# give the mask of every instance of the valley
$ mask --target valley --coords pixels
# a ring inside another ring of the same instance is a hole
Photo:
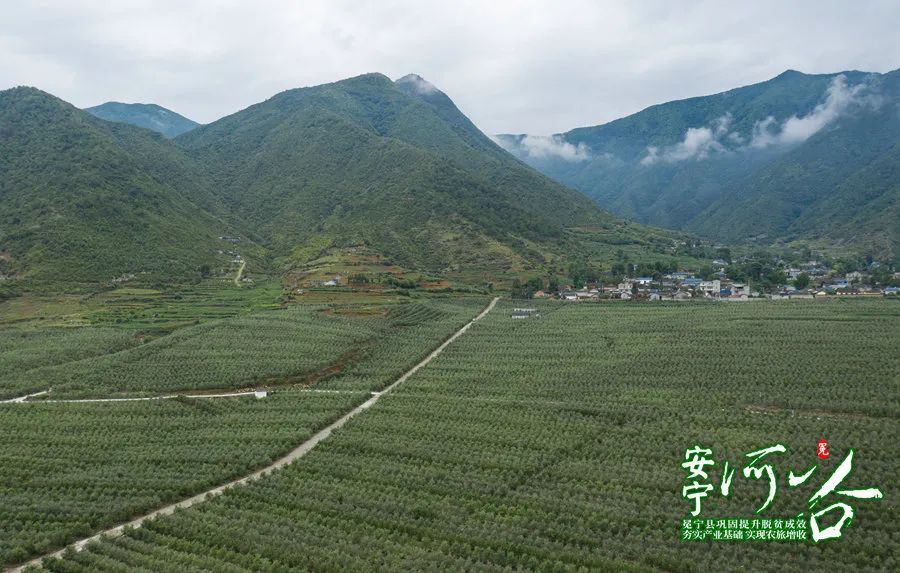
[[[83,89],[103,104],[86,107],[75,73],[55,73],[49,85],[79,102],[19,84],[0,91],[0,563],[5,571],[111,572],[476,571],[780,571],[896,571],[899,533],[894,513],[900,411],[900,211],[900,76],[897,71],[806,74],[795,70],[719,93],[661,103],[611,121],[551,135],[485,134],[445,92],[418,74],[388,76],[356,63],[351,73],[304,76],[304,68],[270,82],[277,59],[257,58],[236,82],[227,72],[244,60],[233,56],[211,69],[231,88],[203,105],[201,122],[154,103],[125,103],[130,87],[116,74]],[[489,97],[494,74],[492,62],[508,50],[498,45],[464,70],[481,80],[458,100],[482,121],[517,115],[538,84],[505,99]],[[196,102],[184,82],[226,50],[213,40],[194,56],[162,76],[159,103]],[[332,65],[327,54],[353,51],[357,36],[321,25],[341,49],[308,52]],[[235,27],[249,38],[266,9]],[[176,24],[153,60],[166,61]],[[543,18],[521,21],[509,34],[537,26]],[[580,36],[554,31],[564,45]]]

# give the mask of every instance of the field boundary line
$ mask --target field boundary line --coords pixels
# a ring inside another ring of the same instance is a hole
[[[47,390],[10,399],[0,400],[0,404],[25,403],[27,402],[29,398],[45,395],[49,393],[49,390]]]
[[[107,538],[115,538],[124,534],[126,528],[140,528],[146,520],[171,514],[178,510],[202,503],[234,487],[244,485],[286,466],[309,453],[314,447],[330,436],[333,431],[345,425],[352,417],[367,410],[383,396],[404,382],[439,355],[455,340],[493,309],[500,297],[495,297],[479,314],[464,325],[429,354],[391,383],[380,391],[370,393],[371,397],[310,437],[283,456],[270,464],[249,474],[200,493],[176,503],[168,505],[127,522],[74,542],[59,550],[33,559],[20,565],[7,568],[5,573],[19,573],[32,566],[40,567],[42,561],[48,558],[61,557],[69,549],[79,552],[92,542]]]
[[[46,395],[51,391],[48,390],[12,399],[0,401],[0,404],[49,404],[72,403],[99,403],[122,402],[152,401],[169,400],[180,398],[197,399],[212,399],[251,396],[255,396],[258,390],[254,390],[224,393],[206,394],[171,394],[158,396],[107,398],[84,398],[32,400],[30,398]],[[301,393],[346,394],[365,394],[367,390],[314,389],[316,388],[292,390],[290,392]]]

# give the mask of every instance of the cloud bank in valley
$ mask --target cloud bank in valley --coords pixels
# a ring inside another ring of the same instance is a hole
[[[756,123],[753,129],[750,147],[758,148],[801,143],[843,115],[855,109],[877,107],[880,103],[880,98],[869,83],[862,83],[848,87],[846,76],[840,75],[835,77],[826,92],[824,101],[816,106],[810,113],[802,117],[794,116],[788,118],[779,125],[776,119],[770,116]]]
[[[575,145],[566,141],[559,135],[545,136],[526,135],[515,143],[519,151],[531,158],[541,159],[548,158],[554,158],[572,162],[591,160],[591,150],[583,143]],[[503,147],[509,149],[509,141],[494,140]]]
[[[730,113],[719,117],[706,126],[688,128],[681,141],[673,145],[664,147],[648,146],[646,154],[639,163],[647,166],[662,163],[674,163],[690,160],[704,160],[715,154],[721,154],[802,143],[842,116],[857,110],[878,107],[882,101],[874,86],[869,81],[850,86],[843,74],[834,78],[825,93],[823,101],[805,116],[794,115],[780,122],[772,115],[756,122],[749,137],[749,141],[739,133],[730,129],[732,118]]]
[[[708,127],[689,128],[686,132],[682,141],[674,145],[663,148],[653,146],[647,147],[647,155],[640,161],[644,165],[651,165],[661,161],[671,163],[693,159],[700,160],[705,159],[715,153],[725,153],[729,150],[721,142],[726,138],[734,139],[740,135],[728,131],[733,117],[729,113],[718,118]]]

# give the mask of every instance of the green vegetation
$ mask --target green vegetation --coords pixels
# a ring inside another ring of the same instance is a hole
[[[282,295],[282,287],[276,281],[262,281],[251,286],[242,285],[242,289],[235,289],[231,281],[219,279],[194,285],[172,286],[161,289],[147,289],[121,288],[97,294],[85,302],[83,310],[84,320],[93,325],[115,325],[147,332],[165,332],[202,321],[238,316],[262,310],[279,308]]]
[[[49,328],[37,330],[11,328],[0,330],[0,377],[19,376],[34,368],[71,362],[127,349],[140,344],[140,340],[128,332],[120,329],[108,328]]]
[[[365,394],[315,394],[286,391],[258,400],[254,398],[191,399],[139,402],[59,404],[0,404],[3,431],[0,437],[0,563],[15,563],[57,548],[70,541],[245,474],[252,469],[267,464],[326,425],[364,398]]]
[[[113,122],[125,123],[153,130],[162,134],[167,137],[172,138],[198,127],[200,124],[163,107],[153,104],[129,104],[117,102],[106,102],[106,103],[83,110],[102,119]]]
[[[393,82],[381,74],[370,74],[331,84],[282,92],[266,101],[170,140],[131,125],[103,121],[35,88],[16,88],[0,92],[0,229],[0,282],[0,300],[26,293],[94,292],[122,284],[154,288],[236,276],[237,265],[247,262],[246,272],[255,280],[261,275],[307,276],[331,270],[334,262],[363,255],[400,271],[436,274],[470,286],[508,279],[509,274],[553,264],[572,255],[597,257],[613,243],[650,251],[660,236],[670,241],[676,234],[625,224],[600,209],[588,199],[516,161],[470,123],[447,96],[438,91],[420,92],[409,77]],[[132,116],[142,110],[131,106],[111,114],[89,111],[115,120],[143,124]]]
[[[476,129],[444,94],[423,95],[380,74],[370,74],[331,84],[283,92],[266,101],[176,138],[176,143],[201,164],[209,166],[217,187],[241,220],[249,224],[255,236],[271,247],[279,265],[291,269],[331,253],[352,249],[378,255],[407,268],[447,272],[457,268],[502,269],[543,262],[546,252],[560,254],[577,245],[566,229],[575,226],[612,227],[617,221],[580,196],[517,162]]]
[[[535,301],[540,317],[511,320],[512,302],[500,305],[426,367],[299,462],[253,484],[48,565],[51,571],[146,569],[155,571],[208,570],[578,570],[644,570],[691,571],[752,569],[802,572],[821,569],[896,570],[896,528],[890,501],[851,500],[857,515],[841,540],[828,543],[689,543],[680,541],[678,527],[692,507],[681,495],[684,450],[698,443],[712,447],[718,461],[710,476],[718,484],[724,458],[740,464],[746,453],[780,442],[789,451],[773,460],[780,485],[770,516],[793,516],[807,509],[805,501],[851,448],[855,449],[854,473],[843,482],[846,487],[879,487],[888,495],[898,469],[896,444],[900,327],[900,308],[888,301],[831,301],[825,302],[578,305]],[[736,476],[729,499],[711,495],[704,504],[704,516],[751,516],[767,494],[766,484]],[[788,489],[786,471],[800,472],[817,462],[821,466],[810,488]],[[818,462],[814,445],[825,436],[831,445],[831,460]]]
[[[121,287],[87,295],[27,293],[0,303],[0,327],[15,326],[28,329],[56,326],[111,326],[129,330],[140,335],[164,334],[181,327],[194,325],[207,320],[232,317],[267,309],[281,308],[284,302],[282,286],[275,281],[265,280],[237,289],[229,279],[215,279],[189,285],[170,285],[152,288]]]
[[[59,291],[109,286],[113,280],[129,273],[146,280],[200,279],[199,269],[202,264],[218,266],[222,241],[217,238],[229,227],[198,205],[213,209],[215,204],[196,169],[179,160],[180,152],[160,136],[132,126],[104,122],[50,95],[32,88],[16,88],[0,92],[0,245],[0,277],[24,283],[31,288]]]
[[[0,375],[0,397],[11,397],[52,389],[53,397],[70,396],[150,395],[206,389],[231,389],[252,386],[308,385],[341,371],[346,364],[407,330],[415,331],[411,337],[422,336],[420,325],[447,327],[457,323],[470,311],[471,304],[450,303],[414,303],[381,309],[379,314],[352,316],[324,307],[295,307],[212,321],[178,330],[173,333],[118,352],[106,353],[84,359],[33,364],[28,371],[9,370]],[[66,345],[66,339],[48,339],[48,344]],[[83,335],[91,341],[90,330]]]
[[[779,121],[814,110],[832,77],[792,73],[717,97],[674,102],[613,123],[565,134],[567,142],[589,146],[592,160],[568,162],[555,174],[631,216],[729,238],[753,236],[772,251],[716,247],[697,238],[616,219],[588,199],[514,160],[471,124],[446,95],[415,75],[393,82],[378,73],[285,93],[170,140],[142,128],[98,119],[32,87],[0,91],[0,400],[49,391],[24,403],[0,403],[0,563],[15,563],[262,467],[395,380],[476,315],[495,288],[526,299],[539,289],[640,275],[656,277],[686,267],[703,278],[716,273],[705,261],[723,259],[729,277],[763,288],[785,283],[784,265],[807,261],[830,233],[849,250],[823,260],[835,273],[870,269],[874,285],[892,284],[894,265],[871,265],[872,257],[891,259],[897,242],[897,117],[888,105],[852,114],[793,148],[721,152],[707,161],[641,165],[648,148],[677,145],[687,130],[732,114],[728,128],[746,136],[770,114]],[[852,486],[888,488],[897,470],[900,310],[895,301],[834,299],[822,301],[663,304],[528,302],[540,315],[511,319],[516,302],[504,301],[425,367],[287,469],[48,566],[57,571],[520,570],[813,570],[818,569],[895,570],[898,547],[891,503],[856,500],[856,518],[840,543],[705,545],[680,542],[677,528],[690,509],[680,494],[684,449],[700,442],[735,463],[751,450],[782,442],[789,451],[778,460],[779,480],[816,462],[813,445],[825,436],[833,447],[816,480],[853,448],[857,454]],[[764,485],[740,480],[727,500],[710,497],[704,510],[710,516],[752,515]],[[802,491],[782,487],[774,511],[782,518],[806,510]],[[267,399],[188,396],[248,388],[268,388]],[[66,402],[83,397],[156,397],[142,402]],[[881,75],[883,93],[895,98],[899,75]],[[147,124],[130,106],[113,120]]]
[[[53,387],[53,395],[102,396],[121,393],[157,394],[204,389],[230,389],[270,382],[281,383],[289,377],[322,369],[365,340],[376,336],[376,324],[348,324],[348,320],[325,315],[322,309],[294,309],[263,312],[185,328],[130,350],[53,367],[39,368],[23,374],[13,373],[0,382],[4,394],[23,394]]]
[[[413,364],[424,357],[442,342],[444,338],[473,317],[487,304],[488,299],[445,299],[403,306],[403,312],[392,313],[389,317],[391,323],[389,340],[385,343],[365,346],[355,360],[349,361],[341,371],[317,384],[318,388],[345,390],[379,390],[400,376]],[[347,311],[356,312],[352,306]]]
[[[836,112],[839,117],[807,140],[764,148],[751,144],[763,125],[781,124],[791,117],[807,117],[826,100],[829,87],[839,74],[809,75],[790,70],[771,80],[718,94],[664,103],[603,125],[574,129],[559,136],[561,142],[584,147],[587,159],[573,160],[548,154],[530,155],[523,136],[498,136],[504,147],[539,170],[595,199],[603,207],[642,223],[690,231],[721,241],[740,243],[753,239],[757,246],[788,243],[797,248],[805,244],[836,253],[872,254],[887,262],[897,256],[900,236],[896,222],[900,211],[900,155],[900,116],[895,105],[900,97],[900,69],[886,74],[843,72],[849,86],[868,85],[847,100],[858,96],[858,102]],[[674,151],[669,160],[647,161],[652,147],[658,156]],[[685,144],[687,133],[693,129],[695,148]]]
[[[102,392],[132,389],[144,383],[158,389],[235,385],[252,378],[276,390],[266,398],[180,398],[132,402],[0,404],[0,423],[5,431],[0,438],[0,564],[20,561],[244,474],[279,457],[413,366],[486,305],[485,299],[447,299],[383,306],[364,305],[291,309],[205,323],[133,349],[43,370],[67,377],[72,387],[54,385],[51,397],[80,392],[106,397]],[[64,330],[54,329],[26,333],[30,346],[0,354],[7,364],[34,366],[41,361],[32,351],[42,341],[49,349],[44,365],[74,358],[53,342],[63,336],[73,346],[86,339],[109,352],[124,331],[102,327]],[[3,332],[4,341],[23,335],[18,330]],[[244,365],[236,364],[228,349],[236,349]]]

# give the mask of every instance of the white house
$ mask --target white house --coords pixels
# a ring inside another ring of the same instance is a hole
[[[731,287],[732,293],[732,297],[740,298],[744,298],[749,297],[750,293],[750,286],[742,283],[733,283]]]
[[[717,279],[709,281],[701,281],[698,287],[699,290],[718,296],[721,289],[721,281]]]

